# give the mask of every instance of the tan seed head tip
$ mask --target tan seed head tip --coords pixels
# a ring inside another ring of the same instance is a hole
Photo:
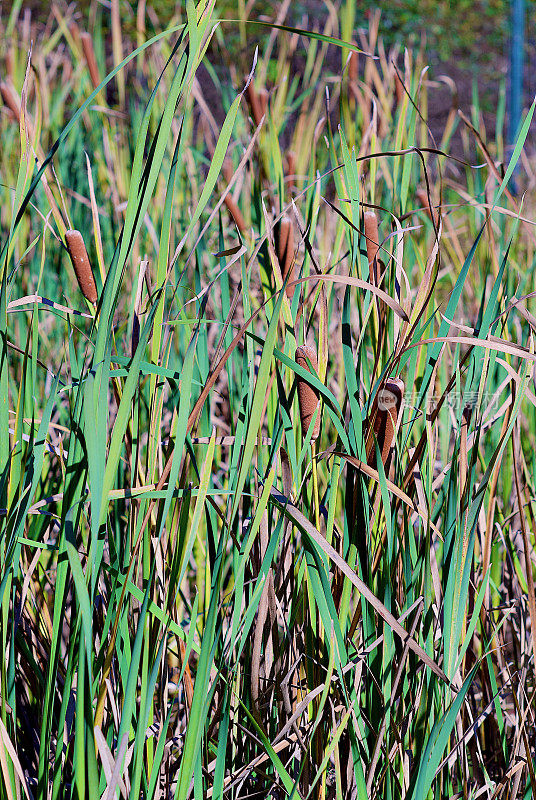
[[[310,371],[307,362],[307,358],[311,363],[316,372],[318,369],[316,349],[309,345],[301,345],[296,348],[295,354],[297,363],[304,368]]]

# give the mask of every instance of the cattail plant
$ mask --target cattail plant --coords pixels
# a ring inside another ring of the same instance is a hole
[[[8,47],[6,54],[5,59],[6,72],[9,80],[12,82],[14,81],[15,67],[14,50],[14,46],[12,41]]]
[[[348,65],[348,78],[351,83],[355,83],[358,78],[358,54],[354,49],[350,54]],[[355,45],[357,43],[351,42]]]
[[[320,399],[318,391],[311,386],[307,381],[302,378],[298,377],[298,395],[299,401],[302,433],[305,438],[308,431],[312,419],[318,408],[318,410],[311,437],[311,442],[313,442],[318,438],[320,431]],[[310,372],[308,360],[316,373],[318,368],[317,356],[314,348],[308,345],[304,345],[296,348],[295,359],[298,365]]]
[[[405,94],[405,90],[404,85],[401,79],[397,70],[395,68],[394,72],[395,94],[397,107],[402,104]]]
[[[0,84],[0,92],[3,102],[17,121],[20,121],[20,115],[21,111],[20,100],[12,84],[6,81],[2,81]]]
[[[364,229],[366,240],[367,255],[369,264],[369,268],[370,280],[376,285],[378,285],[379,279],[379,265],[377,260],[379,249],[378,223],[376,213],[372,210],[366,210],[364,214]]]
[[[80,33],[80,40],[93,87],[97,88],[101,81],[99,71],[97,64],[91,35],[86,31]]]
[[[260,123],[262,118],[266,112],[268,100],[268,93],[266,89],[262,88],[257,92],[252,81],[250,82],[247,88],[247,94],[253,118],[257,127]]]
[[[289,281],[295,280],[294,247],[294,230],[291,219],[288,215],[284,215],[281,220],[279,225],[277,247],[277,253],[283,279],[284,281],[289,275]],[[287,284],[286,289],[287,298],[292,299],[294,292],[295,286]]]
[[[81,32],[77,22],[73,19],[69,24],[69,31],[77,47],[81,47]]]
[[[96,286],[91,266],[82,235],[79,230],[68,230],[65,234],[66,244],[77,279],[81,291],[89,302],[96,304],[98,297]]]
[[[244,233],[247,226],[244,217],[237,204],[229,191],[224,198],[224,202],[236,225],[240,233]],[[233,172],[231,160],[225,157],[222,167],[222,173],[228,185],[232,178]]]
[[[264,115],[267,113],[268,105],[269,93],[267,89],[263,87],[259,90],[258,95],[259,100],[260,104],[261,114]]]
[[[416,192],[416,196],[418,200],[424,208],[425,211],[430,220],[434,223],[435,227],[437,227],[439,223],[439,216],[440,218],[439,210],[431,205],[431,199],[428,194],[425,188],[421,186],[417,188]]]
[[[285,175],[288,192],[291,193],[295,185],[296,165],[297,161],[296,154],[293,150],[288,150],[286,154]]]
[[[367,464],[372,467],[376,467],[376,442],[380,451],[382,463],[385,467],[395,436],[397,422],[401,407],[405,387],[402,380],[395,378],[389,378],[377,393],[374,399],[367,419],[366,434],[366,452]]]

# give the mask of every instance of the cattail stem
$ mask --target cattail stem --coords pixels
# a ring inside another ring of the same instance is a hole
[[[316,412],[316,417],[311,436],[311,442],[313,442],[318,438],[320,431],[320,399],[318,391],[311,386],[305,379],[298,377],[298,395],[300,410],[302,432],[303,438],[307,435],[312,419]],[[298,365],[304,369],[310,372],[309,361],[314,371],[318,373],[318,367],[316,351],[312,346],[304,345],[296,349],[295,359]]]
[[[66,244],[77,279],[80,289],[87,300],[94,304],[97,302],[98,296],[95,282],[91,266],[82,235],[78,230],[68,230],[65,234]]]

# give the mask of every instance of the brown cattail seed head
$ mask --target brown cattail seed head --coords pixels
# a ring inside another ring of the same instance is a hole
[[[242,233],[246,230],[246,223],[244,218],[238,206],[229,193],[224,198],[225,204],[229,211],[239,231]]]
[[[379,266],[377,260],[379,249],[378,223],[376,215],[373,210],[366,210],[364,214],[364,229],[366,240],[367,254],[369,265],[370,278],[376,286],[378,283]],[[376,264],[374,263],[376,259]]]
[[[256,125],[259,125],[263,115],[261,101],[255,89],[253,82],[250,82],[247,88],[247,94],[251,109],[252,115]]]
[[[289,281],[295,280],[294,257],[294,231],[291,219],[285,214],[281,220],[279,226],[278,243],[278,257],[283,279],[284,280],[289,274]],[[287,284],[286,291],[287,297],[292,298],[294,293],[295,286]]]
[[[0,84],[0,92],[3,102],[11,112],[14,118],[18,121],[20,120],[21,109],[20,104],[20,98],[11,83],[2,81]]]
[[[233,176],[233,166],[231,158],[227,156],[224,159],[222,166],[222,173],[225,180],[228,185],[231,181]]]
[[[315,441],[318,437],[320,432],[320,400],[318,392],[304,380],[298,376],[298,394],[300,410],[302,433],[305,438],[312,419],[317,409],[318,411],[311,437],[311,442]],[[309,371],[308,359],[316,373],[318,369],[316,352],[314,348],[307,345],[296,348],[295,359],[299,366]]]
[[[397,420],[401,408],[404,391],[404,383],[400,379],[389,378],[379,390],[373,401],[367,421],[366,450],[367,464],[372,467],[376,467],[376,441],[381,454],[382,464],[385,466],[395,436]]]
[[[291,192],[295,184],[296,166],[296,155],[294,151],[288,150],[286,154],[286,168],[285,175],[288,188],[289,192]]]
[[[224,199],[224,201],[239,231],[242,233],[246,230],[246,223],[242,214],[237,204],[228,192]],[[231,159],[227,156],[224,160],[222,167],[222,174],[228,185],[233,178],[233,168]]]
[[[80,34],[80,40],[92,83],[94,88],[98,87],[100,83],[100,76],[95,56],[92,38],[88,32],[85,31]]]
[[[5,64],[6,62],[6,72],[9,80],[12,82],[14,81],[15,68],[14,57],[14,46],[12,41],[8,46],[8,49],[6,53]]]
[[[81,43],[81,34],[79,26],[75,20],[71,20],[69,24],[69,30],[74,42],[76,46],[80,47]]]
[[[258,95],[262,115],[266,115],[268,107],[269,94],[267,89],[263,87],[259,90]]]
[[[429,219],[433,221],[436,227],[438,226],[439,222],[439,211],[432,206],[433,218],[430,209],[430,203],[433,202],[431,198],[429,199],[428,194],[425,188],[419,187],[416,191],[416,197],[423,207]]]
[[[405,95],[404,85],[397,71],[394,71],[395,90],[396,102],[399,107],[402,103]]]
[[[98,298],[96,286],[91,266],[85,245],[81,233],[77,230],[70,230],[65,233],[66,244],[80,288],[86,299],[95,304]]]
[[[348,65],[348,78],[350,82],[356,82],[358,78],[358,54],[355,50],[351,52]],[[352,43],[355,44],[355,42]]]

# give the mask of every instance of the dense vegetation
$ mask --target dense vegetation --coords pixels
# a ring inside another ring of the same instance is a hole
[[[487,141],[476,94],[471,119],[457,114],[455,94],[439,141],[426,126],[428,102],[446,84],[428,79],[424,53],[383,46],[377,13],[359,30],[350,0],[339,9],[327,5],[323,30],[300,31],[286,26],[287,1],[266,26],[259,54],[248,46],[258,32],[239,2],[237,22],[220,24],[214,0],[192,4],[161,33],[156,12],[140,2],[131,35],[124,34],[118,1],[112,0],[110,38],[104,33],[102,4],[91,4],[88,17],[54,5],[44,27],[35,28],[18,3],[0,19],[0,290],[0,797],[5,798],[359,798],[527,798],[535,795],[535,652],[536,425],[533,170],[524,149],[534,105],[507,159],[502,138],[504,105],[497,107],[496,141]],[[459,125],[466,154],[452,158],[448,146]],[[239,38],[239,56],[226,51],[226,36]]]

